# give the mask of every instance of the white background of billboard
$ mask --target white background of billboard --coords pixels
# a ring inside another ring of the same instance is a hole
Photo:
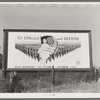
[[[41,66],[41,62],[40,64],[37,60],[35,60],[30,57],[29,57],[21,52],[19,50],[15,49],[15,45],[16,41],[18,43],[27,43],[27,42],[35,44],[36,43],[40,43],[40,41],[38,40],[27,40],[21,39],[23,40],[18,40],[17,36],[22,36],[22,37],[26,36],[33,37],[39,37],[47,35],[49,35],[54,36],[57,40],[57,38],[72,37],[79,37],[79,40],[58,40],[58,43],[64,43],[71,42],[69,43],[76,42],[74,43],[79,42],[81,42],[81,48],[79,48],[73,51],[62,57],[47,63],[46,66],[50,66],[54,65],[55,68],[57,68],[57,66],[68,66],[68,68],[71,68],[72,66],[76,66],[76,68],[90,68],[89,50],[89,37],[88,33],[62,33],[46,32],[9,32],[8,39],[8,59],[7,68],[15,68],[15,66],[21,66],[22,69],[22,66],[35,66],[33,67],[37,68],[37,66]],[[75,63],[78,61],[80,61],[80,64],[78,65]]]

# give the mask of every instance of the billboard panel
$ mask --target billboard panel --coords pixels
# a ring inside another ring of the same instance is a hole
[[[89,69],[91,66],[90,59],[91,61],[90,52],[90,32],[88,31],[49,31],[9,31],[7,32],[8,36],[8,42],[7,65],[7,69],[12,69],[10,68],[19,69],[31,69],[48,68],[52,68],[53,65],[55,69]]]

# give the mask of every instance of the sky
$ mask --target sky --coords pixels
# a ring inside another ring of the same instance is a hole
[[[92,47],[93,61],[93,65],[98,66],[100,65],[100,27],[100,4],[80,4],[82,5],[76,4],[40,4],[42,5],[38,4],[0,4],[0,39],[1,53],[3,53],[3,30],[6,29],[38,29],[61,30],[91,30],[92,36]]]

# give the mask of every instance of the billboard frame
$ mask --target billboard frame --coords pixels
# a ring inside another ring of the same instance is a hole
[[[47,30],[33,29],[35,30],[27,29],[4,29],[3,32],[4,30],[4,35],[3,50],[3,63],[2,70],[4,71],[4,75],[6,71],[49,71],[53,69],[51,68],[33,68],[35,69],[31,68],[28,69],[22,68],[23,69],[19,68],[7,68],[7,62],[8,58],[7,60],[8,56],[8,36],[9,32],[55,32],[60,33],[58,32],[66,33],[64,32],[73,33],[71,32],[75,33],[73,32],[82,33],[88,33],[89,43],[89,54],[90,64],[90,68],[65,68],[67,69],[63,68],[57,68],[54,70],[59,71],[59,70],[62,71],[91,71],[93,68],[92,53],[92,41],[91,34],[91,30]]]

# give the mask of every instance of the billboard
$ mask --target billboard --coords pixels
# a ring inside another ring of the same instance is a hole
[[[52,68],[53,65],[55,69],[90,69],[92,64],[91,52],[91,48],[90,43],[91,45],[91,40],[90,36],[91,32],[89,31],[76,31],[58,30],[18,30],[5,30],[5,34],[7,42],[6,41],[7,46],[7,50],[6,63],[6,69],[26,69],[30,70],[39,69],[48,69]]]

